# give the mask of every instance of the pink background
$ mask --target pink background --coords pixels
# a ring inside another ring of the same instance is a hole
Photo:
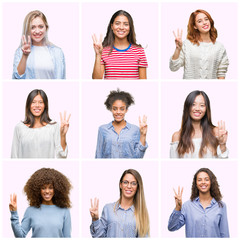
[[[68,158],[77,158],[79,155],[79,90],[79,84],[76,82],[46,82],[48,81],[40,82],[30,81],[26,82],[24,81],[18,82],[4,82],[3,85],[3,144],[3,154],[4,158],[10,158],[11,154],[11,148],[14,129],[17,123],[24,120],[25,114],[25,106],[27,97],[30,92],[35,89],[40,89],[44,90],[48,97],[49,107],[49,114],[50,118],[60,124],[60,118],[59,113],[62,112],[67,111],[67,116],[71,112],[70,125],[67,135],[68,153]]]
[[[194,174],[201,168],[205,167],[210,169],[214,173],[217,178],[223,198],[223,202],[227,204],[227,211],[229,230],[231,238],[237,238],[238,214],[238,191],[235,190],[239,189],[237,182],[238,177],[237,168],[237,162],[229,161],[211,161],[205,162],[192,160],[190,161],[182,161],[162,162],[161,167],[161,223],[161,228],[160,232],[162,237],[170,237],[181,238],[185,237],[185,228],[184,226],[177,231],[173,232],[168,231],[167,227],[169,218],[175,206],[173,187],[176,190],[179,186],[184,187],[182,200],[185,202],[190,199],[192,182]]]
[[[237,146],[238,140],[237,136],[238,130],[238,116],[237,112],[238,108],[237,100],[238,102],[237,93],[237,82],[213,81],[196,81],[186,82],[180,81],[182,82],[163,82],[161,86],[161,130],[161,152],[162,152],[161,156],[165,158],[169,158],[170,142],[171,142],[173,133],[180,130],[181,125],[183,108],[184,102],[186,98],[189,93],[195,90],[203,90],[208,96],[210,100],[211,108],[212,121],[215,126],[218,126],[218,121],[223,120],[225,121],[226,127],[228,134],[227,146],[229,150],[229,157],[233,158],[237,158]]]
[[[70,197],[72,204],[72,208],[70,208],[72,225],[72,237],[79,238],[79,166],[78,162],[74,162],[70,161],[66,162],[55,161],[49,162],[41,160],[42,161],[4,161],[2,167],[3,165],[3,176],[2,174],[3,190],[2,201],[3,205],[2,210],[3,236],[9,238],[13,238],[14,236],[11,226],[10,218],[9,205],[10,194],[15,193],[17,194],[18,211],[20,222],[22,219],[25,211],[29,205],[26,196],[23,192],[23,189],[27,181],[34,172],[43,167],[52,168],[59,171],[69,178],[73,187],[71,191]],[[31,238],[31,230],[27,236]]]
[[[149,79],[156,79],[158,76],[158,70],[159,64],[158,57],[159,53],[158,46],[159,46],[158,33],[159,26],[158,21],[158,3],[133,3],[129,2],[113,3],[107,2],[109,3],[83,3],[82,6],[82,53],[82,77],[85,79],[91,79],[95,58],[95,53],[93,47],[92,34],[93,36],[94,32],[99,39],[101,33],[105,38],[108,25],[113,14],[117,11],[122,9],[126,11],[131,15],[133,19],[137,42],[141,44],[145,51],[148,60],[147,77]]]
[[[183,30],[183,42],[186,38],[187,34],[187,27],[189,18],[191,13],[198,9],[203,9],[210,13],[211,16],[214,21],[214,25],[218,32],[218,36],[217,41],[221,42],[224,46],[227,52],[230,64],[226,76],[227,80],[228,79],[238,78],[237,70],[238,32],[237,33],[238,26],[237,3],[221,3],[217,2],[213,3],[206,3],[200,2],[194,3],[190,3],[183,2],[179,3],[173,2],[175,3],[162,3],[161,6],[161,62],[162,60],[161,69],[161,78],[182,79],[183,77],[183,67],[176,72],[172,72],[169,68],[169,62],[170,58],[173,54],[175,49],[175,39],[172,31],[177,31],[178,28]]]
[[[65,55],[66,69],[66,79],[77,79],[79,76],[79,4],[77,3],[15,3],[4,3],[2,8],[3,30],[3,79],[12,79],[13,63],[15,51],[19,46],[21,41],[23,23],[25,17],[30,11],[39,10],[43,12],[47,18],[49,26],[48,39],[54,44],[62,49]]]
[[[107,124],[113,120],[112,113],[106,109],[104,103],[110,91],[119,89],[130,93],[135,98],[135,104],[129,107],[128,111],[125,116],[125,119],[130,123],[139,126],[139,116],[143,117],[144,113],[147,117],[148,128],[147,137],[147,141],[149,146],[145,154],[144,158],[158,158],[158,128],[159,124],[158,119],[158,111],[159,107],[158,102],[159,91],[158,90],[158,82],[149,82],[142,81],[138,82],[132,81],[125,82],[125,81],[96,81],[92,82],[84,82],[82,85],[82,128],[81,132],[82,142],[82,146],[81,150],[83,158],[94,158],[96,149],[98,130],[99,126],[103,124]]]
[[[145,197],[150,219],[150,237],[158,237],[159,225],[158,215],[159,209],[159,201],[158,197],[159,189],[158,178],[159,174],[157,161],[127,161],[123,160],[114,162],[110,161],[87,161],[83,162],[82,167],[82,216],[82,237],[91,237],[89,228],[92,222],[91,217],[89,212],[90,204],[90,199],[99,198],[99,214],[101,217],[102,210],[105,204],[115,202],[119,199],[119,181],[122,174],[126,169],[132,168],[138,171],[141,175],[143,181]]]

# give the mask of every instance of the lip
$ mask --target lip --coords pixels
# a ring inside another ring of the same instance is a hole
[[[203,26],[203,29],[208,29],[209,27],[210,26],[207,25]]]
[[[201,112],[193,112],[194,116],[198,117],[201,116]]]

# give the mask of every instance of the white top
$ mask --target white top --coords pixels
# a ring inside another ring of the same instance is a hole
[[[187,153],[186,152],[182,158],[199,158],[199,153],[201,145],[202,139],[203,138],[194,138],[192,139],[194,146],[194,152]],[[204,158],[228,158],[229,152],[228,148],[224,153],[222,153],[219,145],[218,144],[217,151],[217,156],[214,156],[212,152],[208,149],[207,148],[207,153],[202,157]],[[177,149],[179,142],[180,141],[175,141],[177,142],[171,142],[170,145],[170,158],[181,158],[179,157]]]
[[[171,71],[177,71],[179,68],[184,66],[184,72],[183,79],[216,79],[219,77],[225,77],[228,67],[229,63],[226,51],[224,47],[221,43],[217,42],[213,43],[200,42],[199,41],[200,45],[194,44],[187,39],[183,43],[182,49],[178,59],[173,60],[171,56],[170,63],[170,67]]]
[[[34,50],[32,52],[34,60],[35,70],[34,68],[36,80],[37,79],[54,79],[54,65],[49,51],[47,47],[48,46],[33,46]]]
[[[58,158],[67,158],[67,146],[64,152],[60,143],[60,128],[58,124],[48,124],[45,126],[38,128],[30,128],[20,121],[15,127],[12,145],[11,158],[55,158],[55,156]]]

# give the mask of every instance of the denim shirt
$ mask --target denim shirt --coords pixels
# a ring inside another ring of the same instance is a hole
[[[225,238],[229,237],[229,233],[227,215],[226,206],[222,201],[223,207],[220,207],[217,201],[213,198],[209,206],[204,209],[200,203],[199,196],[193,201],[190,200],[183,204],[181,211],[174,210],[170,217],[168,225],[168,230],[173,231],[180,229],[185,223],[186,225],[185,231],[186,237],[190,237],[194,238],[196,237],[207,238]]]
[[[112,238],[110,237],[125,238],[134,238],[138,237],[138,235],[136,229],[136,221],[135,217],[134,212],[135,209],[133,205],[129,208],[126,210],[123,209],[120,204],[115,202],[116,203],[112,203],[105,205],[103,209],[101,218],[95,221],[93,221],[90,227],[90,230],[92,237],[107,237]]]
[[[136,126],[127,122],[125,127],[121,131],[119,135],[115,130],[111,121],[109,124],[106,124],[99,127],[98,133],[97,146],[95,158],[143,158],[146,148],[147,150],[148,145],[143,146],[140,141],[140,132],[139,127]]]
[[[17,70],[17,68],[22,57],[22,51],[20,47],[16,50],[14,58],[13,69],[12,79],[36,79],[35,75],[34,66],[34,47],[32,44],[31,48],[31,52],[28,57],[26,69],[24,74],[20,75],[19,74]],[[66,78],[65,67],[65,58],[63,52],[59,47],[52,45],[48,45],[47,47],[49,51],[54,67],[54,79],[64,79]]]

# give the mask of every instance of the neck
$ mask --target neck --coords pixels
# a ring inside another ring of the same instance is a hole
[[[119,122],[114,120],[112,124],[113,124],[114,127],[124,127],[126,125],[126,121],[124,120],[123,120]]]
[[[42,41],[38,42],[33,41],[32,44],[34,46],[43,46],[44,44],[43,43],[43,39]]]
[[[212,200],[212,195],[211,197],[210,191],[206,193],[203,193],[199,192],[199,197],[200,201],[207,202]]]
[[[201,130],[201,122],[199,121],[192,121],[192,125],[195,131],[197,131]]]
[[[202,43],[203,42],[207,42],[207,43],[211,42],[210,35],[209,31],[208,33],[204,33],[204,34],[202,33],[200,34],[201,38]]]
[[[123,39],[119,39],[115,37],[114,44],[115,47],[119,49],[126,49],[129,45],[130,44],[127,39],[127,37]]]
[[[44,201],[43,199],[42,204],[45,205],[54,205],[52,201],[53,200],[49,201]]]
[[[123,197],[122,196],[121,202],[122,203],[120,203],[122,208],[126,210],[126,209],[130,208],[133,204],[133,198],[127,199]]]
[[[36,128],[44,126],[40,121],[40,117],[35,117],[34,120],[35,120],[33,128]]]

